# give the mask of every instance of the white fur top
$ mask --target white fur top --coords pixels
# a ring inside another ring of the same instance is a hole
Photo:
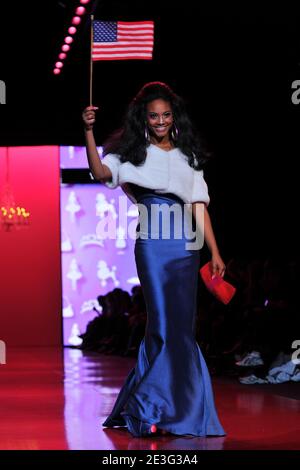
[[[106,165],[111,170],[112,176],[112,181],[106,182],[105,185],[110,188],[115,188],[120,185],[123,190],[133,202],[136,202],[132,195],[128,191],[126,187],[126,183],[133,183],[143,187],[155,190],[158,193],[170,193],[174,194],[180,198],[186,203],[203,202],[208,205],[210,200],[207,185],[204,179],[202,170],[198,171],[194,170],[188,163],[187,157],[177,148],[167,151],[161,149],[151,143],[147,149],[147,154],[145,162],[141,166],[136,166],[129,162],[121,163],[118,155],[114,154],[108,154],[102,159],[102,163]]]

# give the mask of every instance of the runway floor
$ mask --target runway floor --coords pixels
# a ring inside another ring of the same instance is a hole
[[[125,428],[102,428],[101,424],[110,411],[125,377],[137,359],[93,353],[84,353],[78,349],[32,348],[16,348],[7,350],[7,363],[0,366],[0,450],[60,450],[64,449],[81,450],[220,450],[284,449],[289,450],[300,449],[300,384],[290,383],[279,385],[240,385],[236,379],[213,377],[213,385],[216,403],[220,419],[227,433],[227,437],[198,437],[186,436],[182,437],[171,435],[148,438],[133,438]]]

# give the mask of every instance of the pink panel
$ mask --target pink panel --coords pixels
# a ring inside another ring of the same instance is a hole
[[[0,230],[1,288],[0,315],[0,339],[6,342],[8,350],[10,346],[37,345],[54,345],[61,344],[61,272],[60,249],[60,220],[59,199],[60,195],[59,186],[60,182],[59,169],[59,148],[55,146],[40,146],[35,147],[10,147],[10,180],[14,195],[16,204],[22,206],[31,213],[30,224],[27,228],[10,233]],[[6,170],[5,148],[0,148],[0,195],[2,194]]]

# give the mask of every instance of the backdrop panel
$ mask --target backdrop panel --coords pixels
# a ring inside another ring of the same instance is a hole
[[[8,352],[10,346],[48,346],[61,344],[62,332],[61,323],[61,268],[60,245],[60,221],[59,200],[60,196],[59,155],[59,148],[55,146],[36,146],[32,147],[9,147],[9,181],[16,205],[20,205],[30,212],[29,223],[27,227],[16,230],[6,231],[1,227],[0,234],[1,283],[0,318],[0,338],[7,343]],[[2,202],[7,172],[6,148],[0,148],[0,195]]]

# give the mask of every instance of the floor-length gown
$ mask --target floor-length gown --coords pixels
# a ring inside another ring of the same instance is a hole
[[[182,224],[181,239],[175,233],[175,220],[184,219],[183,201],[173,194],[160,194],[154,191],[131,184],[130,186],[137,202],[148,209],[145,222],[145,215],[140,215],[139,224],[137,228],[140,232],[140,237],[136,239],[135,256],[138,274],[145,298],[147,310],[147,321],[144,338],[141,342],[135,367],[130,371],[118,396],[112,411],[102,426],[126,426],[132,435],[138,437],[146,434],[152,424],[173,434],[201,436],[212,435],[217,436],[226,435],[216,413],[210,377],[206,364],[195,338],[196,305],[199,262],[199,250],[186,250],[186,242],[191,240],[186,234]],[[169,239],[163,238],[162,215],[156,224],[151,220],[150,211],[151,204],[161,209],[164,204],[182,209],[171,218]]]

